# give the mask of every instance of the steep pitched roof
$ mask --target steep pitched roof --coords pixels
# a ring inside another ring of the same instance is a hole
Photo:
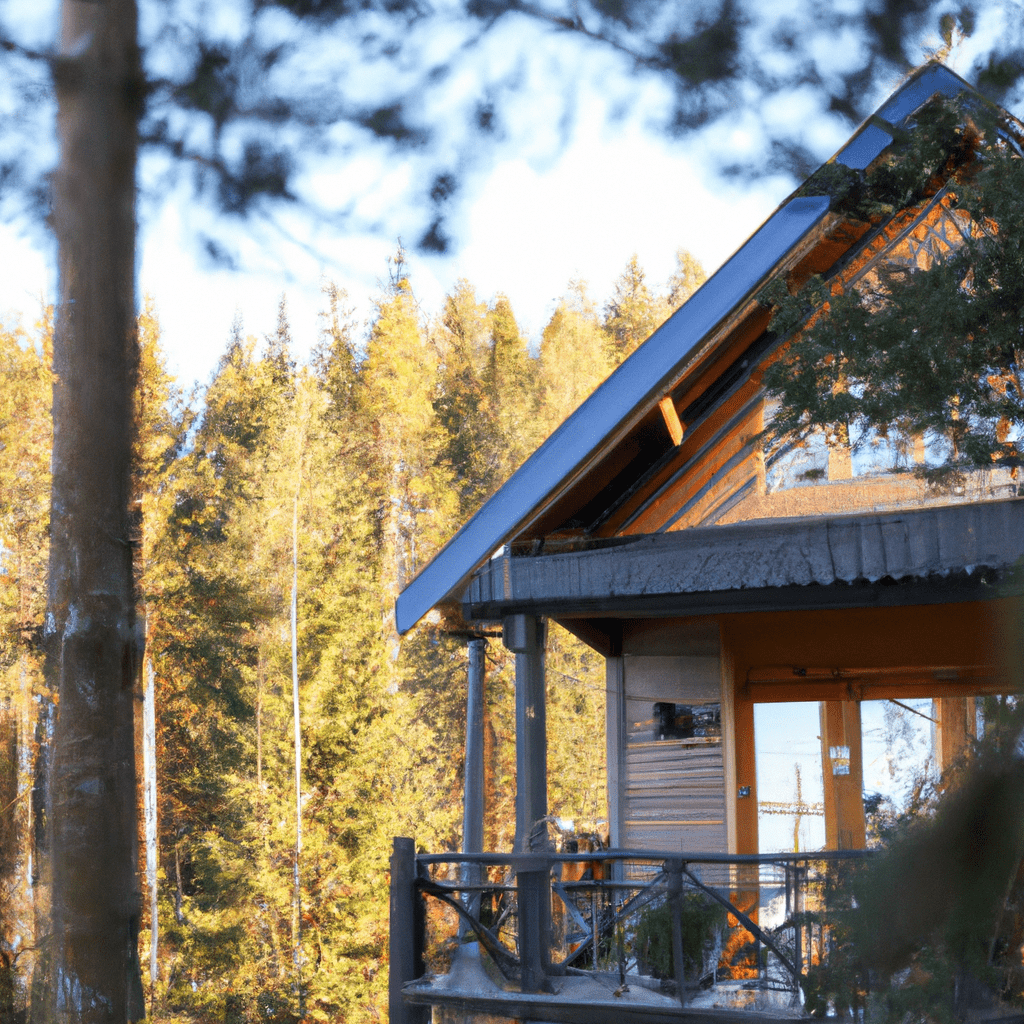
[[[601,536],[643,531],[646,521],[658,524],[647,530],[666,529],[665,515],[650,517],[658,490],[688,463],[682,432],[707,419],[737,376],[748,375],[751,351],[768,326],[768,312],[753,299],[769,279],[782,273],[798,280],[833,269],[860,240],[867,226],[853,227],[831,211],[828,196],[795,195],[786,200],[755,234],[579,407],[454,536],[397,598],[395,622],[400,633],[408,630],[433,607],[457,600],[473,572],[506,542],[584,531]],[[889,146],[916,110],[937,94],[952,98],[972,87],[940,64],[932,63],[911,76],[832,159],[848,167],[863,171]]]

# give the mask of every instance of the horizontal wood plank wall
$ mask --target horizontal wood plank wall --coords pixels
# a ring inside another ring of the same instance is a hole
[[[625,690],[625,746],[622,821],[622,845],[627,848],[665,849],[692,852],[724,852],[728,849],[722,747],[721,742],[704,738],[656,740],[653,706],[656,701],[692,705],[720,703],[720,660],[718,656],[671,657],[627,656],[622,659]]]

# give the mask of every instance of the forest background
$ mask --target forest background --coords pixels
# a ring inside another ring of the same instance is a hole
[[[596,0],[587,13],[476,0],[457,5],[445,56],[411,64],[413,85],[399,74],[422,40],[430,58],[438,35],[408,32],[427,8],[415,2],[381,3],[383,34],[355,30],[348,1],[254,0],[224,36],[224,24],[180,22],[180,4],[147,5],[141,52],[135,37],[136,0],[97,4],[63,0],[58,49],[0,35],[12,112],[0,180],[5,204],[56,229],[60,270],[56,321],[48,609],[44,618],[50,692],[37,693],[35,782],[0,805],[5,812],[29,804],[28,880],[44,916],[46,892],[52,896],[52,940],[33,950],[51,1020],[137,1019],[142,996],[135,941],[140,925],[134,892],[133,678],[139,667],[152,695],[161,670],[157,628],[178,637],[166,647],[183,663],[174,685],[210,666],[225,705],[188,718],[188,707],[172,708],[174,727],[207,738],[191,771],[224,770],[186,792],[188,815],[206,799],[233,809],[244,801],[228,784],[234,720],[254,684],[256,806],[239,812],[239,823],[257,823],[256,850],[270,854],[269,828],[286,826],[269,801],[271,761],[263,730],[278,694],[267,688],[271,661],[258,655],[273,617],[260,604],[288,594],[292,624],[298,621],[300,519],[314,486],[334,486],[331,472],[306,458],[320,414],[293,371],[281,327],[255,362],[269,366],[262,406],[224,392],[225,437],[204,439],[222,366],[201,411],[170,418],[173,457],[152,461],[148,427],[130,452],[135,381],[135,199],[146,205],[167,196],[178,177],[189,177],[199,205],[236,225],[259,209],[297,201],[291,186],[309,185],[294,157],[321,154],[330,137],[346,155],[369,136],[398,153],[428,153],[420,180],[421,250],[445,251],[451,203],[483,135],[502,137],[502,108],[488,88],[460,89],[462,117],[443,116],[428,85],[450,81],[511,7],[556,35],[567,32],[622,52],[634,68],[669,74],[675,83],[661,128],[679,133],[728,115],[745,96],[784,106],[809,82],[820,115],[853,121],[876,70],[908,67],[905,44],[938,13],[945,48],[975,25],[974,10],[903,0],[860,6],[842,17],[844,50],[857,66],[838,70],[815,43],[836,35],[836,18],[780,23],[752,22],[734,0],[721,0],[710,17],[645,17],[669,5]],[[384,326],[404,317],[379,305],[365,351],[350,366],[351,431],[345,433],[344,479],[368,506],[380,557],[358,562],[358,584],[369,578],[377,596],[415,570],[446,522],[474,491],[449,472],[473,417],[459,413],[450,442],[428,441],[432,416],[445,417],[444,389],[422,400],[435,365],[408,355]],[[1020,77],[1012,32],[978,76],[1002,93]],[[373,709],[349,722],[339,750],[322,755],[335,768],[384,714]],[[370,101],[360,92],[366,65],[337,51],[339,38],[381,70],[390,94]],[[201,858],[178,849],[173,876],[183,904],[205,869]],[[770,131],[771,165],[796,168],[809,153],[805,147]],[[149,492],[173,495],[166,556],[146,502]],[[357,387],[381,331],[397,368]],[[384,665],[398,665],[404,649],[390,629],[387,606],[379,624]],[[147,383],[137,398],[141,423],[162,421],[160,392]],[[202,470],[192,490],[160,489],[182,459]],[[222,860],[238,853],[241,880],[254,875],[249,848],[227,839],[215,850]],[[346,204],[326,218],[299,204],[329,234],[355,223]],[[350,621],[342,664],[375,654]],[[229,1019],[242,1013],[254,982],[213,1009]],[[277,405],[297,411],[277,448],[270,446]],[[259,890],[238,927],[268,914],[273,894]],[[51,121],[55,100],[62,155],[52,178]],[[218,230],[196,239],[210,258],[225,256]],[[280,972],[289,950],[269,931],[272,969]],[[168,754],[144,728],[143,764]],[[431,128],[442,121],[468,130],[445,145]],[[297,765],[312,760],[294,710]],[[41,637],[23,615],[20,639],[35,652]],[[295,949],[305,919],[295,898],[290,926]],[[28,691],[29,655],[19,652],[19,696]],[[384,692],[392,696],[413,686],[396,669]],[[257,463],[254,477],[232,477],[233,459]],[[402,720],[407,744],[421,721],[410,706]],[[227,551],[261,570],[231,574]],[[350,29],[340,37],[314,29],[334,18]],[[208,619],[229,636],[200,643]],[[408,292],[397,268],[390,288],[396,301]],[[277,32],[303,25],[301,48]],[[8,759],[17,766],[29,756],[24,738]],[[155,724],[155,702],[144,699],[143,722]],[[31,959],[21,937],[7,958]],[[574,90],[566,83],[564,112],[572,120]],[[177,846],[195,834],[188,824],[174,833]],[[256,659],[232,676],[239,653]],[[158,158],[139,164],[136,143]],[[214,942],[216,951],[231,948],[227,932]],[[830,68],[826,83],[814,69],[822,59]],[[11,452],[32,433],[23,424]],[[354,505],[344,523],[364,521]],[[137,522],[128,524],[129,488]],[[450,363],[437,346],[437,366]]]
[[[602,307],[574,280],[531,351],[505,296],[481,303],[468,281],[460,281],[434,316],[418,306],[403,253],[399,249],[365,334],[351,321],[344,292],[325,286],[320,334],[308,362],[298,364],[284,295],[275,332],[261,339],[246,334],[239,314],[209,386],[186,397],[165,369],[158,312],[148,300],[138,322],[142,349],[135,480],[137,586],[146,641],[136,727],[140,814],[141,959],[148,1014],[160,1021],[290,1021],[302,1019],[357,1022],[387,1020],[387,862],[393,835],[409,835],[429,850],[456,849],[460,841],[465,712],[466,643],[427,624],[403,638],[394,630],[393,597],[446,539],[585,396],[703,281],[703,269],[685,250],[663,292],[652,291],[634,255]],[[43,798],[53,703],[41,665],[50,487],[51,312],[44,308],[35,324],[0,331],[0,715],[0,1019],[21,1019],[49,927]],[[605,811],[603,663],[570,635],[553,628],[548,663],[551,810],[583,828],[598,828]],[[487,650],[487,849],[509,849],[514,827],[513,658],[495,640]],[[297,704],[293,705],[291,607],[295,599]],[[297,856],[297,762],[302,838]]]

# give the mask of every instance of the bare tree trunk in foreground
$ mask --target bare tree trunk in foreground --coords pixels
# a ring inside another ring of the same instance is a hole
[[[47,624],[48,679],[58,698],[49,790],[52,931],[48,942],[43,1020],[81,1024],[141,1019],[144,1011],[137,948],[140,908],[137,887],[136,791],[132,700],[140,650],[136,636],[128,507],[132,432],[132,397],[137,365],[134,265],[137,125],[143,98],[135,0],[62,0],[59,55],[54,67],[61,155],[53,190],[53,218],[59,246],[59,290],[54,347],[54,432],[50,564]]]

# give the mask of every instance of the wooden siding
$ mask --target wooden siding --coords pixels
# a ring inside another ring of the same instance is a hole
[[[702,852],[723,852],[727,850],[723,755],[721,738],[699,737],[656,740],[653,703],[662,702],[697,706],[721,702],[719,657],[671,657],[627,656],[622,659],[624,683],[624,740],[622,771],[621,842],[624,847]]]

